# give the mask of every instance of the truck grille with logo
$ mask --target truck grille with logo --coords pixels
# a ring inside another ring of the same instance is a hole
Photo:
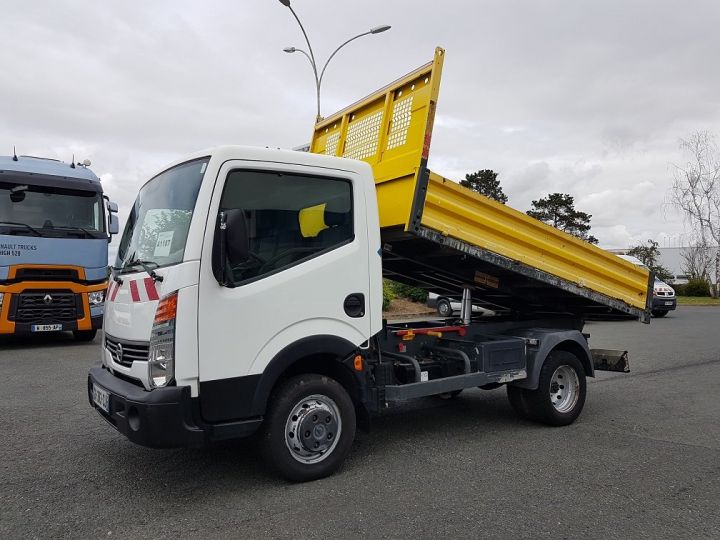
[[[21,293],[16,297],[10,319],[20,323],[32,323],[43,324],[75,321],[83,315],[81,296],[69,291],[34,291]]]
[[[130,367],[134,361],[147,361],[149,352],[149,343],[139,342],[131,342],[124,340],[120,340],[106,335],[105,340],[105,347],[110,354],[114,362],[125,367]]]

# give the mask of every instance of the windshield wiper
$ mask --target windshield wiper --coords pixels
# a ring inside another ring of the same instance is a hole
[[[146,261],[138,259],[133,259],[123,264],[122,268],[126,268],[138,265],[142,267],[144,271],[148,273],[153,280],[162,282],[164,278],[158,274],[148,265],[153,263],[157,268],[160,265],[153,261]]]
[[[84,228],[76,226],[53,226],[52,229],[67,230],[71,230],[83,232],[87,237],[92,238],[97,238],[90,231]]]
[[[122,285],[123,284],[123,280],[119,277],[119,272],[123,269],[113,266],[111,266],[111,277],[118,285]]]
[[[40,237],[45,236],[36,229],[32,227],[27,224],[19,222],[4,221],[0,221],[0,225],[20,226],[24,227],[32,232],[37,236]]]

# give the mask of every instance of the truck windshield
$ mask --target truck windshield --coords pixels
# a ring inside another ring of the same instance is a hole
[[[143,266],[154,268],[171,265],[182,261],[192,216],[202,179],[210,157],[181,164],[166,171],[155,177],[142,187],[130,213],[118,250],[115,267],[123,273],[143,271]]]
[[[72,190],[23,184],[0,183],[0,234],[6,234],[22,236],[37,236],[71,238],[105,238],[104,215],[101,194],[95,191]]]

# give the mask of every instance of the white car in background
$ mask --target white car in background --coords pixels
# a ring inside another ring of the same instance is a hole
[[[460,313],[461,309],[461,302],[459,298],[452,297],[443,295],[439,295],[435,293],[429,293],[427,303],[428,307],[435,308],[441,317],[451,317],[456,313]],[[493,311],[473,304],[472,309],[473,315],[480,315],[485,316],[494,315]]]
[[[669,311],[677,309],[677,301],[675,291],[672,287],[663,281],[656,277],[654,283],[653,292],[652,315],[655,317],[664,317]],[[621,258],[638,266],[646,267],[638,258],[627,255],[617,255]]]

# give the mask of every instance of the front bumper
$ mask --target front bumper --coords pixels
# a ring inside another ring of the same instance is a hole
[[[655,296],[657,297],[653,297],[652,310],[657,310],[668,311],[675,310],[677,306],[677,301],[676,297],[659,297]]]
[[[198,447],[208,442],[250,436],[258,429],[262,422],[262,417],[250,418],[216,424],[203,422],[200,415],[199,398],[192,398],[189,386],[173,386],[147,391],[143,388],[116,376],[103,367],[98,366],[90,370],[88,377],[88,398],[90,403],[107,422],[133,442],[143,446],[155,448]],[[92,396],[93,384],[109,392],[109,414],[94,404]]]
[[[202,446],[207,440],[207,431],[193,417],[193,402],[189,387],[173,387],[159,388],[149,391],[117,377],[102,367],[95,367],[90,370],[88,378],[88,394],[89,402],[108,423],[134,443],[144,446],[156,448],[189,447]],[[98,386],[110,393],[109,414],[102,410],[92,401],[92,385]]]
[[[32,327],[35,323],[14,323],[12,330],[7,332],[16,335],[23,335],[36,334],[32,331]],[[77,321],[62,321],[62,328],[59,332],[74,331],[78,330],[78,325]],[[91,318],[91,330],[98,330],[102,329],[103,317],[101,314],[100,316]],[[0,330],[0,334],[7,333]],[[36,323],[38,324],[45,324],[43,323]]]

